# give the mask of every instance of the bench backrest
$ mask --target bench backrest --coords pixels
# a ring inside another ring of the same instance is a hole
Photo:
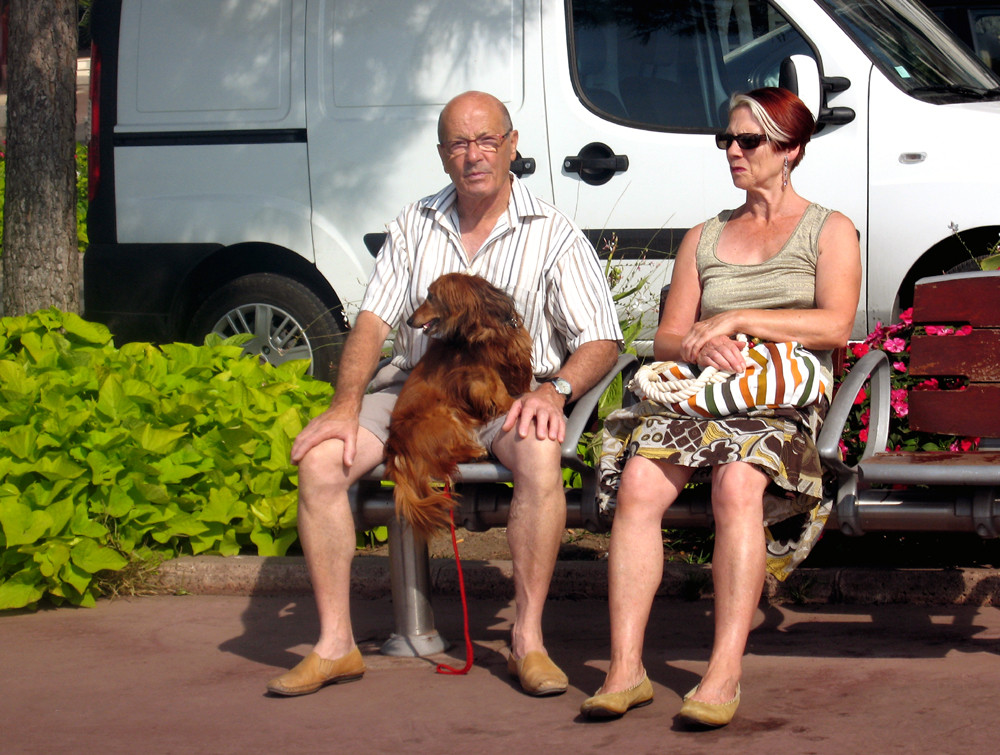
[[[1000,438],[1000,272],[977,272],[926,278],[919,281],[914,291],[913,325],[971,325],[972,332],[964,336],[914,335],[911,340],[909,371],[912,376],[922,377],[960,376],[967,379],[968,387],[963,390],[910,390],[908,424],[914,430],[968,437]]]

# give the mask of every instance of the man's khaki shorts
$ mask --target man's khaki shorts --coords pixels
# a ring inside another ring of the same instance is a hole
[[[379,370],[369,386],[369,392],[363,398],[362,407],[358,423],[377,437],[384,445],[387,441],[391,414],[396,400],[409,373],[390,364]],[[478,437],[484,448],[492,454],[492,445],[499,435],[507,415],[503,415],[489,422],[478,430]]]

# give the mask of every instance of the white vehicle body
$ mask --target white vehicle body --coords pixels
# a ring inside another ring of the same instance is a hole
[[[98,0],[95,9],[97,183],[91,211],[91,249],[85,258],[87,315],[107,322],[120,337],[168,340],[218,331],[259,330],[259,350],[274,361],[314,351],[322,333],[301,349],[323,315],[331,333],[347,326],[361,299],[383,228],[405,204],[436,191],[447,181],[435,149],[437,116],[447,99],[470,88],[492,92],[507,104],[519,134],[519,153],[535,169],[522,176],[530,189],[574,218],[616,270],[615,293],[642,282],[644,290],[619,302],[631,317],[645,312],[648,340],[661,287],[669,282],[670,259],[685,230],[741,200],[711,135],[725,129],[730,94],[779,82],[796,87],[821,123],[793,179],[804,197],[847,214],[859,230],[866,277],[853,335],[860,337],[905,305],[915,278],[949,270],[995,241],[1000,224],[1000,152],[990,142],[1000,128],[997,80],[924,11],[903,0],[844,3],[833,0],[737,0],[729,4],[672,1],[623,12],[613,0],[502,0],[485,6],[454,0],[402,4],[387,0]],[[257,320],[231,316],[244,304],[257,306]],[[269,284],[278,280],[295,284],[289,298]],[[233,281],[250,278],[254,286],[232,289]],[[928,63],[923,48],[939,51]]]

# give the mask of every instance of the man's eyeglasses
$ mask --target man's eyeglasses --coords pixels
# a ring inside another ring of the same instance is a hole
[[[505,139],[512,133],[512,129],[503,134],[485,134],[470,140],[464,139],[458,139],[447,142],[441,145],[450,157],[456,157],[465,154],[469,149],[472,144],[476,145],[480,151],[494,153],[496,153]]]
[[[750,150],[758,148],[762,142],[767,140],[766,135],[754,133],[743,133],[739,134],[721,133],[715,136],[717,148],[724,150],[728,150],[729,146],[735,141],[742,150]]]

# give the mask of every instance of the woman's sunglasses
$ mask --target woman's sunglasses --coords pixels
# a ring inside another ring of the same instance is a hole
[[[766,135],[754,133],[743,133],[739,134],[721,133],[715,137],[717,147],[722,150],[727,150],[731,144],[735,141],[742,150],[750,150],[758,148],[761,143],[767,139]]]

